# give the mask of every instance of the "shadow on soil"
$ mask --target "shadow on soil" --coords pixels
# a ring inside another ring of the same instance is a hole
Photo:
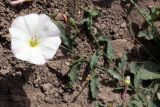
[[[15,73],[15,75],[11,74],[6,74],[5,76],[3,75],[0,76],[1,80],[0,78],[0,107],[30,107],[31,105],[30,101],[27,97],[26,93],[23,88],[23,86],[26,82],[27,81],[30,74],[30,71],[23,71],[22,69],[22,73],[18,72],[20,73]]]
[[[108,8],[112,6],[110,5],[115,1],[113,0],[93,0],[93,4],[99,6],[100,7],[104,7]]]

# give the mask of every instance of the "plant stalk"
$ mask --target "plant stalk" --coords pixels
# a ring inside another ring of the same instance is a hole
[[[151,28],[152,26],[152,24],[148,21],[146,17],[140,10],[136,3],[132,0],[129,1],[135,6],[138,11],[146,21],[149,25]]]

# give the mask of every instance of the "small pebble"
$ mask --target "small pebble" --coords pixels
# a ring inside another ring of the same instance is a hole
[[[40,86],[42,87],[42,92],[45,92],[43,93],[47,92],[53,88],[53,85],[51,83],[47,83]]]
[[[126,28],[127,27],[126,23],[122,23],[120,27],[122,28]]]
[[[1,71],[0,69],[0,74],[5,75],[10,72],[9,71],[9,70],[2,69]]]

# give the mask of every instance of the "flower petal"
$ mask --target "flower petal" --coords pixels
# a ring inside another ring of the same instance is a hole
[[[22,41],[18,39],[12,39],[12,41],[11,46],[12,44],[11,49],[13,53],[14,53],[15,57],[24,61],[28,61],[30,58],[31,53],[31,49],[27,43]]]
[[[42,27],[39,27],[38,36],[43,37],[49,37],[60,36],[60,31],[56,24],[54,24],[48,16],[44,14],[42,14],[39,16],[40,20],[39,18],[40,22],[40,26]]]
[[[32,48],[31,52],[31,56],[29,62],[34,64],[41,65],[45,64],[45,60],[40,47],[34,47],[36,48]]]
[[[42,53],[46,60],[51,59],[55,54],[59,47],[61,43],[61,40],[59,36],[55,36],[57,37],[49,37],[41,39],[40,45],[42,52]]]
[[[11,35],[11,39],[14,38],[24,41],[28,41],[30,38],[30,36],[28,35],[23,31],[19,29],[12,27],[14,28],[9,28],[9,31]]]
[[[21,16],[17,18],[12,22],[11,27],[12,28],[19,29],[17,30],[22,31],[26,34],[31,36],[31,35],[29,31],[27,25],[26,27],[26,23],[24,19],[24,16]],[[12,36],[12,35],[11,34],[11,36]]]
[[[39,15],[37,14],[30,14],[22,17],[24,17],[24,20],[29,31],[32,36],[33,38],[33,36],[37,36],[38,34],[38,28],[41,27],[40,24]],[[43,22],[42,21],[42,23],[43,23]]]
[[[23,41],[18,39],[12,38],[12,45],[11,43],[12,47],[11,46],[12,50],[12,51],[17,59],[18,59],[29,62],[35,64],[40,65],[45,64],[45,60],[43,55],[41,51],[41,48],[39,47],[38,46],[33,48],[29,46],[29,44]]]

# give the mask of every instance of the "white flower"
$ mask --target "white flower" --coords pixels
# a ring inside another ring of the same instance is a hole
[[[20,59],[24,61],[27,61],[31,63],[40,65],[45,64],[47,60],[53,58],[61,43],[60,35],[60,31],[58,27],[54,24],[48,16],[44,14],[39,15],[37,14],[30,14],[28,15],[19,17],[14,20],[9,29],[9,31],[11,35],[11,49],[16,58]]]

